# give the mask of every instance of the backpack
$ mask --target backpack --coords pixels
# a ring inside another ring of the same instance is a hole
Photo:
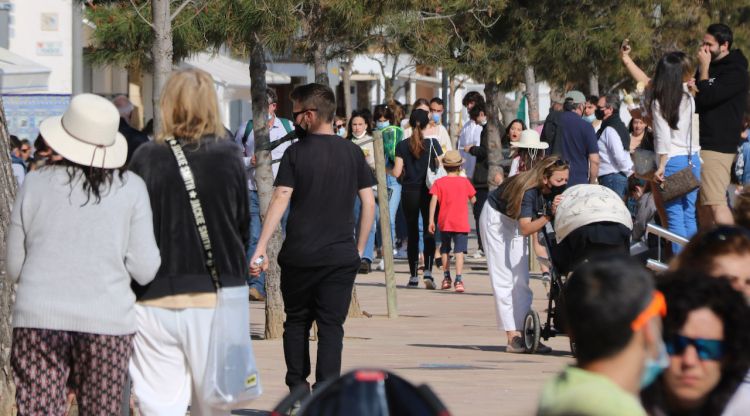
[[[387,164],[391,164],[395,163],[395,149],[397,144],[403,139],[404,133],[403,129],[399,127],[391,125],[382,130],[382,134],[385,153],[386,161]]]
[[[246,145],[250,132],[253,131],[253,121],[251,118],[247,123],[242,139],[243,146]],[[278,117],[282,124],[287,134],[294,130],[290,120],[284,118]]]

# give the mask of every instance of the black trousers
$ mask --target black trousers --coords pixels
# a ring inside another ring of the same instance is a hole
[[[481,238],[479,216],[480,218],[481,213],[488,196],[488,188],[476,188],[476,202],[473,207],[473,214],[475,221],[477,238],[478,240],[478,248],[483,251],[483,246]]]
[[[409,264],[410,276],[417,276],[419,244],[419,217],[421,212],[423,228],[423,238],[425,270],[431,272],[433,263],[436,246],[434,236],[429,233],[429,208],[431,197],[425,185],[420,188],[402,188],[402,198],[401,203],[406,217],[408,241],[407,251]]]
[[[311,267],[299,267],[281,266],[281,289],[286,317],[284,325],[283,345],[287,371],[285,381],[291,390],[302,384],[308,384],[307,379],[311,372],[309,349],[309,334],[313,321],[317,322],[318,336],[317,360],[315,376],[317,384],[340,376],[344,331],[343,327],[348,311],[355,279],[360,263],[358,259],[347,265]]]

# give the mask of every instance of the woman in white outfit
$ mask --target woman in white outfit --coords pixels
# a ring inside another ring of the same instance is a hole
[[[507,352],[521,353],[526,351],[521,336],[524,318],[531,306],[533,296],[529,286],[528,247],[524,237],[538,232],[550,221],[562,199],[561,195],[567,183],[569,174],[569,164],[555,156],[551,156],[537,163],[533,169],[510,178],[488,195],[488,200],[480,216],[480,229],[485,246],[489,272],[492,281],[499,326],[507,332]],[[543,353],[551,350],[541,343],[538,351]]]

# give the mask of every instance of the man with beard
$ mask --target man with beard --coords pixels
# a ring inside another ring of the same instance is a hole
[[[731,29],[722,23],[709,25],[698,54],[698,71],[696,77],[696,85],[698,92],[695,97],[696,111],[700,117],[700,139],[702,166],[699,210],[701,227],[710,227],[714,224],[733,224],[732,212],[727,203],[726,191],[730,182],[730,170],[737,152],[742,128],[742,121],[747,101],[748,91],[748,62],[740,50],[732,49],[733,35]]]

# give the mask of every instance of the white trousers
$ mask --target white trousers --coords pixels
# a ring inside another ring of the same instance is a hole
[[[145,416],[184,416],[190,403],[192,416],[210,416],[229,415],[230,412],[209,407],[201,399],[200,391],[204,376],[214,309],[208,308],[167,309],[136,304],[137,331],[134,338],[134,349],[129,368],[133,384],[133,392],[137,399],[140,412]]]
[[[480,230],[496,303],[496,310],[499,329],[507,331],[519,331],[523,329],[524,319],[532,304],[533,294],[529,286],[529,266],[528,262],[529,250],[527,240],[520,232],[517,221],[497,211],[486,203],[480,215]]]

